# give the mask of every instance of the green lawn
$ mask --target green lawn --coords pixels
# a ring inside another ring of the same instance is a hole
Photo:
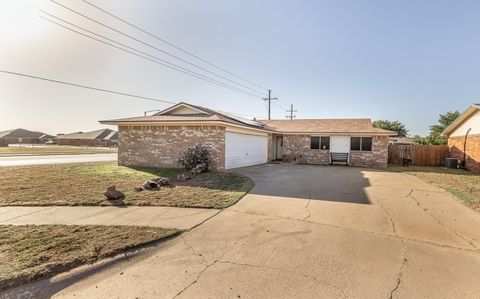
[[[420,167],[390,167],[391,170],[397,171],[413,175],[426,182],[433,185],[444,189],[452,194],[463,202],[468,206],[480,212],[480,174],[462,170],[456,170],[439,167]]]
[[[0,225],[0,290],[27,283],[40,278],[49,277],[61,272],[66,271],[83,264],[91,263],[103,258],[115,255],[130,249],[169,237],[179,232],[173,229],[127,226],[87,226],[65,225],[26,225],[20,226]]]
[[[173,169],[131,168],[118,166],[114,162],[94,163],[51,165],[16,167],[0,167],[0,206],[16,205],[25,206],[72,205],[134,205],[221,208],[228,207],[236,202],[252,188],[253,182],[246,177],[228,173],[209,172],[194,176],[192,180],[181,182],[175,182],[176,175],[183,172],[181,170]],[[146,179],[151,179],[157,177],[169,177],[174,185],[173,187],[163,187],[158,191],[151,191],[135,192],[134,187],[141,186]],[[115,184],[115,186],[127,196],[123,201],[113,203],[105,200],[103,193],[107,187]]]

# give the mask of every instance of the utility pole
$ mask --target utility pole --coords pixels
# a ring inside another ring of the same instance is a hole
[[[268,120],[272,119],[271,118],[271,101],[274,100],[279,100],[276,97],[272,98],[271,95],[271,91],[269,88],[268,93],[268,98],[263,98],[264,100],[268,102]]]
[[[290,113],[290,115],[285,116],[288,118],[290,118],[290,120],[293,120],[293,118],[297,117],[293,115],[294,112],[298,112],[298,111],[293,109],[293,104],[291,104],[291,106],[290,110],[285,111]]]

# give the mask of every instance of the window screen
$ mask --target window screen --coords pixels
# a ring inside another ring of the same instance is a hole
[[[329,150],[330,146],[330,137],[321,137],[321,140],[320,149],[325,150]]]
[[[372,138],[370,137],[362,137],[361,150],[364,151],[371,151],[372,149]]]
[[[359,151],[361,148],[361,138],[359,137],[351,137],[351,150],[355,150]]]
[[[319,149],[320,143],[320,137],[311,137],[311,149]]]

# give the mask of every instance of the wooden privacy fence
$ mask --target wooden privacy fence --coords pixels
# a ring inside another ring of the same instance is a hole
[[[409,165],[422,166],[444,166],[448,153],[448,145],[415,145],[417,144],[402,145],[390,144],[388,150],[388,163],[391,164],[401,165],[405,162],[408,162]]]

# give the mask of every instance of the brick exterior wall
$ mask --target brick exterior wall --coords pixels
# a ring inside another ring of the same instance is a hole
[[[268,163],[272,162],[273,150],[273,134],[268,134],[268,138],[267,151],[267,161]]]
[[[299,163],[310,164],[330,164],[329,150],[310,149],[311,144],[310,139],[310,135],[283,135],[283,161],[290,162],[295,161]]]
[[[466,151],[467,155],[466,158],[466,167],[470,170],[476,172],[480,172],[480,134],[476,134],[474,135],[468,136],[467,141]],[[461,136],[457,137],[451,137],[448,139],[449,153],[449,157],[458,159],[460,162],[463,161],[464,151],[463,153],[464,147],[465,136]]]
[[[283,135],[283,160],[287,162],[291,162],[295,161],[299,163],[310,164],[315,164],[326,165],[330,163],[330,150],[310,149],[310,135]],[[372,151],[350,151],[350,164],[353,166],[374,167],[381,168],[386,167],[388,162],[388,137],[384,136],[374,136],[372,142]]]
[[[350,151],[350,163],[352,166],[373,167],[382,168],[387,167],[388,163],[388,137],[384,136],[374,136],[372,140],[372,151]]]
[[[36,144],[40,143],[40,140],[38,138],[26,137],[21,138],[23,137],[17,138],[19,137],[2,137],[4,143],[8,145],[9,144]],[[20,138],[21,140],[21,142],[20,143]]]
[[[199,143],[208,147],[212,156],[211,170],[224,170],[225,144],[225,128],[218,126],[119,126],[118,161],[119,165],[130,166],[143,166],[163,168],[177,168],[181,167],[177,163],[178,158],[189,148],[193,147]]]

